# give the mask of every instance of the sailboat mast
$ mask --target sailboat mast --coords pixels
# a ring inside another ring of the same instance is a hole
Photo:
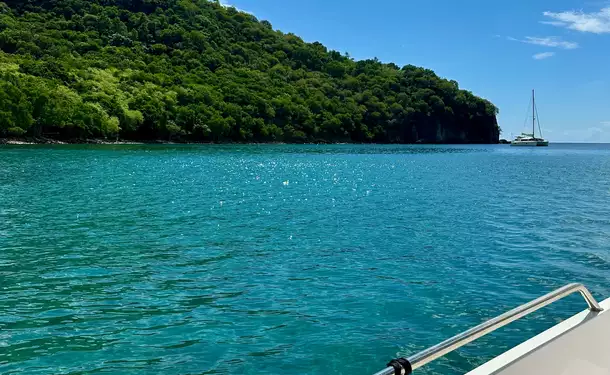
[[[536,119],[535,100],[535,90],[532,90],[532,108],[533,114],[532,133],[532,137],[536,138],[535,137],[535,125]]]

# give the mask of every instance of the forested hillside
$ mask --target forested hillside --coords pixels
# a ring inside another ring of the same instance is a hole
[[[306,43],[297,36],[274,30],[269,22],[257,20],[254,16],[204,0],[4,0],[0,5],[0,136],[43,136],[61,139],[116,138],[139,140],[169,140],[215,142],[372,142],[386,143],[443,142],[497,143],[499,136],[495,105],[459,88],[457,82],[439,78],[431,70],[410,66],[400,67],[375,60],[356,61],[319,43]]]

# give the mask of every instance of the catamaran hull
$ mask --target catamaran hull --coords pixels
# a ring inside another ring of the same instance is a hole
[[[513,141],[510,146],[516,146],[535,147],[545,147],[549,145],[549,141]]]
[[[513,142],[512,141],[511,146],[519,146],[534,147],[538,146],[538,142],[534,141],[521,141],[519,142]]]

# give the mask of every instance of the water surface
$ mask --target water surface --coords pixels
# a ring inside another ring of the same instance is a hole
[[[610,147],[602,145],[553,145],[546,149],[517,149],[506,146],[282,146],[0,146],[0,373],[55,374],[370,374],[397,355],[409,355],[564,284],[583,281],[599,299],[610,297]],[[455,352],[423,370],[420,374],[460,374],[587,306],[576,295]]]

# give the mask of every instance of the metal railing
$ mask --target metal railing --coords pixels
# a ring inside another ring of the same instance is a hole
[[[436,359],[514,321],[578,291],[587,302],[590,311],[595,312],[601,312],[603,310],[595,299],[584,285],[575,283],[567,285],[537,299],[518,307],[468,330],[425,350],[407,358],[406,360],[411,368],[406,368],[399,372],[404,375],[408,375],[411,371],[423,366]],[[392,367],[387,368],[374,374],[377,375],[392,375],[398,372],[396,368]]]

